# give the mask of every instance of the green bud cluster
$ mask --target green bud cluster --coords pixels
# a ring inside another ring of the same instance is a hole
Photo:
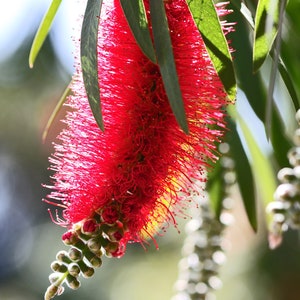
[[[300,127],[294,132],[294,142],[295,146],[288,152],[288,156],[290,167],[283,168],[278,172],[277,176],[280,183],[277,188],[274,194],[274,201],[270,202],[267,208],[267,213],[272,214],[272,221],[269,230],[269,244],[271,249],[278,247],[282,241],[282,233],[289,228],[299,230],[300,228]],[[296,114],[296,120],[300,126],[300,109]]]
[[[204,300],[211,296],[213,291],[221,287],[222,283],[218,276],[219,267],[225,260],[225,255],[223,251],[221,234],[223,230],[224,226],[221,222],[214,217],[211,211],[208,201],[203,201],[200,206],[201,208],[201,213],[186,224],[186,229],[187,237],[185,240],[182,251],[183,257],[179,263],[179,277],[175,285],[177,293],[172,299],[173,300],[185,299],[188,300]]]
[[[80,285],[79,277],[80,275],[86,278],[93,276],[95,269],[102,265],[102,257],[104,254],[109,257],[115,257],[119,255],[120,251],[120,243],[119,243],[125,232],[125,228],[121,222],[117,221],[112,224],[104,224],[99,215],[97,214],[94,218],[75,224],[72,229],[63,234],[62,239],[65,245],[70,246],[69,251],[59,251],[56,256],[56,260],[50,265],[53,272],[49,277],[50,285],[46,291],[44,299],[48,300],[63,293],[64,289],[63,285],[65,282],[70,289],[78,289]]]
[[[182,249],[182,258],[179,263],[179,277],[175,284],[176,295],[171,300],[203,300],[214,299],[214,291],[221,287],[222,283],[218,275],[220,266],[227,260],[224,251],[222,243],[222,235],[225,228],[232,220],[232,216],[227,210],[231,208],[232,201],[230,198],[231,188],[236,183],[235,164],[231,158],[229,145],[224,143],[220,145],[219,151],[223,154],[220,162],[222,170],[223,188],[222,192],[223,196],[222,208],[224,209],[219,218],[216,217],[212,211],[208,193],[203,195],[203,191],[192,191],[191,196],[199,205],[199,210],[193,212],[193,218],[186,224],[186,232],[187,236]]]

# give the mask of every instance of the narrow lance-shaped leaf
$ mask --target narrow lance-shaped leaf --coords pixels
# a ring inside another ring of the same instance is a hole
[[[254,29],[254,21],[251,12],[245,4],[239,0],[231,0],[231,4],[232,4],[237,8],[247,21],[251,27],[252,28]]]
[[[150,0],[150,12],[152,24],[154,43],[157,59],[166,92],[170,105],[175,116],[177,121],[184,132],[188,134],[188,126],[181,92],[178,79],[174,58],[171,40],[168,25],[164,4],[164,0]]]
[[[255,18],[254,38],[253,53],[253,63],[254,71],[257,71],[261,66],[265,60],[271,49],[277,33],[278,27],[279,8],[280,0],[259,0],[257,7]]]
[[[280,56],[279,58],[278,65],[278,69],[280,73],[281,77],[285,84],[287,89],[294,104],[296,110],[299,108],[300,102],[292,80],[290,75],[286,68],[286,67]],[[252,19],[251,14],[247,7],[246,7],[244,3],[242,3],[238,0],[232,0],[231,3],[237,7],[240,11],[240,12],[244,17],[247,21],[250,26],[254,29],[254,23]],[[271,48],[270,54],[273,60],[274,60],[275,55]]]
[[[256,206],[255,191],[253,175],[249,161],[236,128],[236,125],[233,120],[229,119],[228,122],[228,126],[229,130],[228,135],[228,143],[229,141],[232,157],[235,162],[235,169],[237,181],[247,215],[250,223],[254,231],[257,231],[257,215]]]
[[[269,138],[271,132],[272,120],[272,115],[273,97],[276,81],[276,79],[278,71],[280,56],[279,57],[281,46],[281,40],[283,21],[284,13],[286,4],[286,0],[281,0],[278,21],[279,22],[277,30],[277,37],[276,35],[273,51],[273,62],[270,75],[270,79],[268,85],[267,105],[266,110],[266,118],[265,122],[266,128],[266,132]]]
[[[278,68],[282,79],[288,91],[292,101],[296,111],[297,110],[300,108],[300,101],[296,92],[294,84],[291,78],[290,74],[287,69],[282,60],[279,58]]]
[[[201,34],[212,62],[219,76],[230,99],[234,100],[236,96],[236,83],[233,65],[227,42],[222,29],[214,4],[212,0],[189,0],[188,4],[196,24]]]
[[[100,129],[104,130],[103,120],[102,115],[100,97],[100,92],[98,80],[97,61],[97,50],[98,28],[100,17],[102,2],[102,0],[88,0],[84,16],[81,34],[81,63],[83,78],[84,83],[89,103],[95,119]]]
[[[125,15],[128,23],[135,38],[139,46],[143,52],[152,62],[156,63],[156,58],[154,48],[152,42],[148,25],[148,22],[145,9],[144,4],[142,0],[120,0],[121,5]]]
[[[239,86],[245,94],[249,102],[257,117],[263,122],[265,121],[266,103],[267,94],[265,85],[262,79],[260,72],[253,74],[252,47],[249,42],[248,33],[248,26],[243,20],[243,16],[235,9],[232,17],[237,21],[240,26],[236,27],[236,33],[235,31],[236,38],[232,41],[234,49],[236,49],[234,62],[236,71],[239,79]],[[282,167],[286,166],[288,162],[286,155],[291,146],[290,142],[285,133],[285,127],[284,127],[277,109],[274,104],[272,111],[273,111],[272,120],[272,133],[270,137],[274,150],[274,154],[278,164]]]
[[[237,111],[234,107],[230,107],[229,110],[230,116],[238,122],[240,126],[242,134],[245,140],[251,156],[251,166],[257,188],[259,189],[260,195],[265,207],[273,200],[273,195],[276,188],[276,181],[270,159],[262,152],[259,146],[253,136],[251,131],[242,117]],[[267,214],[267,221],[269,225],[270,220]]]
[[[34,64],[36,58],[47,36],[50,29],[55,16],[60,5],[62,1],[63,0],[53,0],[49,8],[44,16],[42,21],[34,38],[34,40],[32,44],[29,56],[29,64],[30,68],[32,68]]]

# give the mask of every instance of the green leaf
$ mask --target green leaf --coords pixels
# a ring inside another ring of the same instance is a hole
[[[228,119],[228,125],[229,131],[227,135],[227,140],[230,145],[230,150],[233,158],[235,162],[235,169],[237,181],[244,205],[246,213],[248,217],[250,224],[254,231],[257,231],[257,220],[256,201],[255,192],[254,181],[250,164],[248,158],[244,149],[237,130],[236,125],[231,119]]]
[[[282,79],[285,84],[286,87],[293,102],[293,104],[295,108],[295,110],[298,110],[300,107],[300,101],[296,91],[290,74],[286,68],[286,67],[281,59],[279,59],[279,61],[278,68]]]
[[[280,56],[279,58],[278,67],[281,77],[284,82],[292,100],[294,104],[294,106],[296,110],[298,109],[300,105],[300,101],[296,91],[290,74],[287,70],[285,65]],[[240,10],[240,12],[244,17],[247,21],[250,26],[254,29],[254,23],[251,16],[251,13],[245,5],[246,4],[242,3],[238,0],[234,0],[230,1]],[[274,58],[274,54],[272,50],[271,50],[270,54],[272,58],[273,60]]]
[[[157,60],[160,70],[166,92],[170,105],[175,116],[177,121],[184,132],[188,134],[188,126],[181,92],[178,79],[174,58],[171,40],[164,6],[164,0],[150,0],[150,13],[152,22],[152,26],[155,49],[156,49]]]
[[[257,7],[255,18],[254,40],[253,53],[253,65],[255,73],[259,69],[265,60],[271,49],[277,33],[278,28],[279,8],[280,0],[259,0]]]
[[[245,4],[239,0],[231,0],[231,3],[237,8],[247,21],[251,27],[251,28],[255,29],[253,28],[255,27],[253,18],[251,12]]]
[[[254,231],[257,231],[257,218],[256,205],[254,181],[250,164],[248,158],[244,149],[237,130],[235,122],[232,119],[228,118],[227,123],[228,133],[227,133],[224,141],[230,145],[230,150],[229,154],[236,164],[234,170],[236,174],[236,178],[249,222]],[[219,218],[223,207],[222,203],[226,196],[226,188],[224,180],[224,168],[222,165],[222,158],[220,158],[214,166],[211,172],[208,173],[208,179],[206,189],[210,196],[211,204],[217,218]]]
[[[71,88],[72,80],[64,91],[62,95],[54,109],[46,125],[42,135],[42,140],[44,143],[46,139],[50,128],[54,121],[56,117],[63,105],[66,99],[72,92]]]
[[[266,122],[265,120],[266,127],[266,132],[268,137],[272,129],[270,127],[272,122],[271,121],[272,115],[273,97],[279,65],[281,44],[282,26],[283,25],[284,13],[286,5],[286,0],[281,0],[280,5],[278,21],[277,31],[277,35],[275,39],[274,46],[272,49],[272,54],[273,62],[270,75],[270,79],[268,85],[268,90],[266,113]]]
[[[84,16],[81,34],[81,64],[84,83],[89,103],[95,119],[100,129],[103,131],[104,129],[101,106],[100,97],[100,92],[98,80],[98,74],[97,51],[98,29],[102,4],[102,0],[88,0]]]
[[[188,0],[188,4],[196,24],[201,34],[212,62],[219,76],[230,99],[234,100],[236,96],[236,92],[237,88],[232,60],[226,39],[223,32],[214,4],[212,0]]]
[[[132,32],[138,44],[145,55],[154,63],[156,63],[156,58],[154,48],[152,42],[148,25],[148,22],[145,9],[144,4],[142,0],[120,0],[122,8]]]
[[[36,58],[47,36],[50,29],[55,16],[60,5],[62,1],[63,0],[53,0],[48,10],[44,16],[42,21],[34,38],[33,44],[32,44],[29,56],[29,64],[30,68],[32,68],[34,64]]]
[[[236,48],[234,64],[237,76],[238,76],[239,86],[244,92],[250,104],[258,118],[264,123],[266,118],[265,116],[266,110],[266,100],[267,96],[266,87],[262,78],[261,72],[253,73],[252,54],[253,49],[248,37],[249,33],[249,28],[240,12],[235,10],[230,17],[237,21],[239,25],[236,29],[235,36],[237,37],[231,42],[235,50]],[[286,154],[289,149],[290,149],[291,145],[290,141],[285,132],[285,128],[284,126],[275,104],[273,107],[271,133],[270,137],[273,146],[276,159],[280,167],[288,166],[288,160]]]
[[[242,117],[236,110],[232,105],[228,109],[231,117],[236,120],[240,126],[243,136],[245,140],[250,153],[251,159],[251,164],[252,172],[254,176],[256,185],[259,191],[260,197],[263,202],[265,207],[273,200],[273,195],[275,191],[276,187],[276,180],[273,169],[271,164],[271,160],[262,152],[253,135],[251,131]],[[270,219],[268,215],[266,217],[269,226]]]

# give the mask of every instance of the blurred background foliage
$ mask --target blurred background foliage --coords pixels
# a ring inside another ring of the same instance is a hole
[[[66,0],[42,49],[33,69],[28,68],[28,55],[35,32],[44,12],[51,1],[47,0],[36,2],[28,0],[14,1],[9,4],[0,3],[0,13],[11,18],[0,24],[0,105],[0,250],[0,300],[41,299],[48,282],[49,265],[57,251],[63,247],[60,240],[63,229],[52,224],[47,211],[48,205],[40,201],[47,192],[40,184],[49,182],[48,162],[47,158],[53,150],[52,143],[63,125],[58,121],[64,114],[63,109],[51,128],[46,141],[42,143],[42,132],[51,113],[72,75],[71,31],[72,23],[64,16],[74,14],[74,1]],[[227,300],[297,300],[300,294],[300,241],[296,232],[288,232],[281,247],[272,251],[268,249],[263,205],[260,198],[262,189],[267,188],[268,177],[262,182],[256,184],[255,194],[257,198],[258,222],[257,234],[253,232],[247,219],[239,191],[235,189],[232,213],[235,219],[225,232],[228,260],[221,270],[222,288],[217,293],[217,299]],[[157,239],[161,250],[157,251],[153,245],[149,246],[146,253],[140,245],[130,245],[123,259],[104,259],[103,267],[95,275],[93,280],[81,280],[85,287],[76,291],[76,299],[123,300],[155,299],[160,300],[170,299],[173,294],[173,285],[177,277],[177,263],[180,258],[186,220],[179,220],[180,235],[175,228],[169,228],[168,232]],[[252,53],[253,31],[237,8],[236,1],[230,7],[235,11],[227,18],[237,23],[235,32],[230,35],[234,51],[234,63],[239,87],[237,105],[240,114],[249,127],[257,143],[272,167],[274,179],[278,168],[289,165],[285,154],[291,145],[291,137],[296,126],[294,116],[295,108],[283,82],[278,77],[274,97],[279,109],[274,114],[272,126],[275,152],[266,138],[264,125],[266,96],[272,60],[268,58],[257,74],[252,73]],[[298,95],[300,91],[300,0],[289,0],[284,21],[281,54]],[[254,16],[256,0],[246,0],[246,4]],[[243,196],[246,203],[253,203],[253,199],[245,198],[250,185],[244,184]],[[61,298],[73,299],[74,292],[67,290]]]

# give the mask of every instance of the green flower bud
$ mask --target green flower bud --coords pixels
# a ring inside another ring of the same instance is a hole
[[[51,263],[51,269],[56,272],[65,273],[67,270],[67,266],[64,264],[57,261],[55,261]]]
[[[72,263],[68,266],[68,270],[69,274],[75,277],[77,277],[80,273],[81,271],[79,267],[76,263]]]
[[[69,255],[70,259],[74,262],[80,261],[81,260],[83,256],[81,251],[73,247],[69,250]]]
[[[69,274],[68,273],[66,280],[67,283],[70,288],[74,290],[78,289],[80,287],[80,283],[78,279],[75,277]]]

